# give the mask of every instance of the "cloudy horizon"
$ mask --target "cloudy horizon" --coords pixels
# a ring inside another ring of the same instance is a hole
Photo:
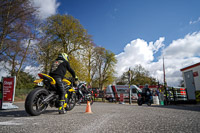
[[[176,86],[180,85],[180,81],[183,80],[182,74],[183,73],[179,70],[190,65],[200,62],[200,42],[200,32],[195,32],[191,34],[187,34],[184,38],[176,39],[178,40],[173,40],[170,44],[166,46],[164,43],[165,38],[164,37],[160,37],[155,43],[151,42],[146,42],[145,40],[139,39],[134,40],[129,43],[124,47],[124,51],[117,55],[116,56],[118,62],[116,66],[116,71],[118,72],[117,76],[120,76],[130,68],[134,68],[138,64],[142,65],[145,69],[149,71],[151,76],[155,78],[161,83],[163,83],[163,58],[164,56],[165,69],[166,81],[168,85],[172,86]],[[155,62],[155,54],[160,50],[161,54]]]

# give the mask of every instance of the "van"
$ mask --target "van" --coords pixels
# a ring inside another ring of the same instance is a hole
[[[111,102],[115,101],[119,101],[120,95],[120,94],[122,95],[123,93],[123,97],[125,101],[129,100],[129,85],[108,85],[106,89],[106,96],[105,94],[106,100],[107,100]],[[135,85],[131,85],[130,88],[132,93],[131,94],[131,99],[133,100],[137,100],[138,98],[137,92],[138,94],[138,92],[142,92],[142,90],[138,87]]]

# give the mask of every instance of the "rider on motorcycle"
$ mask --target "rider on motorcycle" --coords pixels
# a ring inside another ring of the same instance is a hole
[[[69,58],[67,54],[66,53],[62,53],[58,55],[58,57],[53,63],[51,67],[51,69],[49,75],[55,79],[56,83],[56,88],[58,89],[59,95],[59,109],[58,107],[59,114],[63,114],[66,113],[66,112],[63,106],[64,106],[65,100],[65,89],[62,81],[65,75],[67,70],[69,71],[72,76],[75,80],[79,80],[78,79],[75,74],[74,70],[70,67],[69,60]]]
[[[151,93],[150,89],[149,88],[148,84],[145,84],[144,88],[142,90],[142,94],[144,97],[145,101],[148,99],[150,99]]]
[[[83,99],[84,95],[89,93],[86,86],[86,83],[80,83],[77,88],[78,89],[77,92],[78,100],[77,104],[81,105],[82,97]]]

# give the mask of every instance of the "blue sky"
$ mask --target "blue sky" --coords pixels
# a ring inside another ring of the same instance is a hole
[[[200,30],[200,23],[191,24],[188,22],[198,20],[200,13],[200,7],[199,9],[200,1],[198,0],[59,0],[60,5],[58,8],[58,13],[71,15],[80,20],[80,23],[89,31],[87,32],[93,36],[94,43],[105,48],[110,50],[116,54],[118,54],[122,52],[125,45],[131,41],[138,38],[144,39],[146,42],[155,41],[160,37],[165,37],[164,45],[168,45],[174,40],[179,38],[183,38],[186,34],[195,32]]]

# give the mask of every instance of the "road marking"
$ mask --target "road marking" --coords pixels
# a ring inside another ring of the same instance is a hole
[[[13,120],[10,120],[10,121],[4,121],[4,122],[0,122],[0,125],[4,125],[4,126],[11,126],[11,125],[23,125],[24,123],[26,123],[24,120],[32,120],[33,118],[14,118]],[[34,124],[36,124],[34,123]],[[23,121],[23,122],[22,121]]]
[[[19,123],[11,120],[11,121],[0,122],[0,125],[10,126],[13,125],[23,125],[23,123]]]

